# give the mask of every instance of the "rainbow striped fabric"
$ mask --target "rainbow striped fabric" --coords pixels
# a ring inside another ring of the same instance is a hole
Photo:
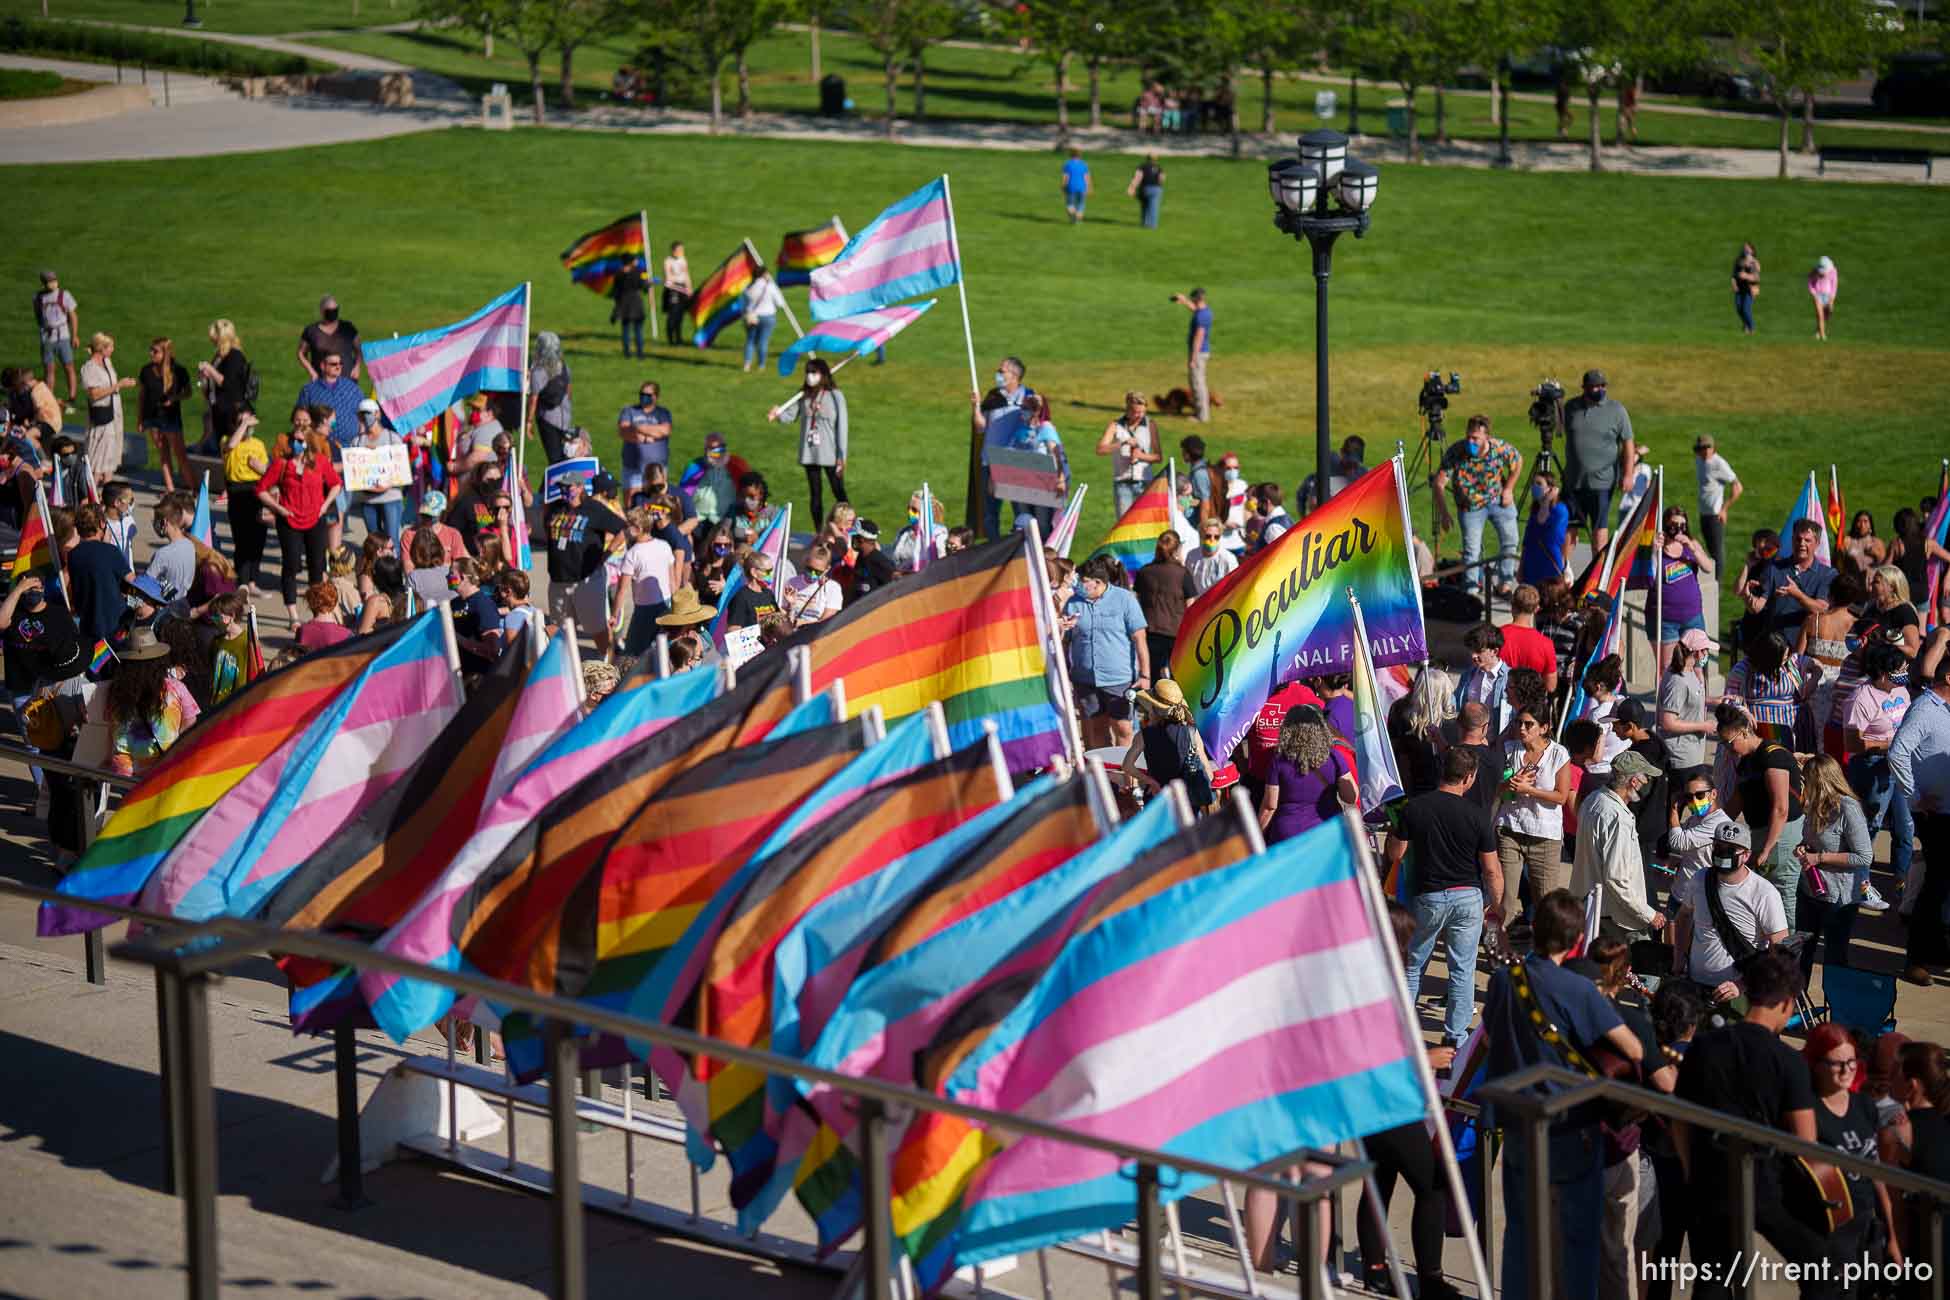
[[[958,283],[962,274],[945,176],[929,183],[886,209],[849,242],[836,260],[811,274],[811,308],[814,321],[823,322],[852,316]]]
[[[363,354],[378,402],[395,429],[417,429],[463,398],[482,391],[518,392],[524,388],[522,366],[529,323],[529,292],[526,283],[503,294],[473,314],[454,324],[400,337],[362,341]]]
[[[92,846],[57,888],[75,899],[74,904],[44,904],[37,918],[41,936],[71,934],[109,924],[110,918],[85,908],[90,899],[131,906],[159,865],[211,807],[261,765],[269,763],[381,655],[416,626],[405,621],[309,655],[285,669],[262,676],[212,710],[129,791]]]
[[[688,309],[693,331],[693,342],[699,349],[711,346],[719,332],[741,317],[744,294],[763,268],[748,246],[742,244],[699,284],[693,294]]]
[[[1175,503],[1172,496],[1172,475],[1160,472],[1116,522],[1111,531],[1087,559],[1102,555],[1112,555],[1132,577],[1153,559],[1159,537],[1173,528]]]
[[[648,245],[644,213],[634,213],[578,237],[559,257],[575,282],[600,295],[607,295],[615,276],[634,258],[647,259]]]
[[[929,299],[920,303],[886,307],[854,316],[817,323],[812,331],[796,341],[779,355],[778,367],[780,375],[788,375],[806,354],[815,352],[842,355],[865,356],[883,346],[933,307],[938,299]]]
[[[776,281],[782,287],[811,284],[811,271],[835,261],[846,247],[848,236],[839,218],[835,215],[827,224],[811,229],[788,233],[783,238],[775,263]]]
[[[459,679],[446,657],[445,609],[421,615],[291,740],[213,803],[195,830],[176,845],[148,881],[137,905],[147,911],[199,922],[217,916],[250,917],[286,877],[407,772],[460,709],[463,694]]]
[[[1296,677],[1348,671],[1354,634],[1351,605],[1344,597],[1351,586],[1362,604],[1374,663],[1379,666],[1427,659],[1419,582],[1410,545],[1406,494],[1399,455],[1355,481],[1199,597],[1187,610],[1171,657],[1172,677],[1181,684],[1195,713],[1209,754],[1227,754],[1240,741],[1270,694]]]
[[[956,1069],[945,1092],[958,1099],[1243,1169],[1303,1147],[1319,1148],[1421,1119],[1428,1111],[1417,1068],[1420,1053],[1401,1001],[1399,970],[1378,930],[1379,901],[1364,896],[1363,866],[1346,821],[1338,819],[1236,864],[1196,876],[1096,920],[1071,939],[1026,997]],[[1132,1189],[1115,1156],[1033,1138],[1001,1145],[990,1139],[993,1154],[969,1182],[951,1250],[960,1266],[1121,1225],[1131,1216]],[[1202,1188],[1208,1179],[1181,1173],[1164,1194],[1174,1200]]]
[[[23,577],[33,574],[40,574],[49,585],[58,590],[58,573],[54,561],[45,490],[41,483],[36,483],[35,507],[27,512],[21,526],[15,555],[11,565],[11,582],[17,582]]]
[[[812,656],[814,692],[827,690],[835,680],[845,680],[849,717],[878,704],[887,720],[896,722],[939,700],[947,718],[951,749],[962,750],[981,741],[985,723],[995,723],[1011,772],[1041,769],[1065,748],[1055,691],[1049,681],[1042,618],[1048,604],[1028,566],[1042,559],[1029,551],[1026,532],[938,559],[924,570],[846,607],[835,617],[802,629],[783,644],[808,648]]]

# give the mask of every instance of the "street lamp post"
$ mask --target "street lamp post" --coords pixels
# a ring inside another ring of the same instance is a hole
[[[1299,138],[1298,157],[1279,160],[1268,167],[1269,191],[1276,204],[1275,221],[1277,229],[1311,245],[1316,292],[1316,444],[1315,509],[1331,494],[1332,461],[1328,361],[1328,289],[1334,242],[1345,232],[1361,238],[1370,226],[1370,209],[1378,187],[1377,169],[1347,154],[1348,137],[1332,130],[1315,130]]]

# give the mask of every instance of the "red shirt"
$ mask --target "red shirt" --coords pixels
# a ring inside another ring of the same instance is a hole
[[[1531,627],[1509,624],[1500,629],[1505,640],[1499,658],[1512,669],[1523,668],[1531,669],[1547,677],[1557,671],[1558,664],[1554,644],[1549,636]]]
[[[307,472],[297,460],[281,459],[273,462],[258,486],[260,492],[277,491],[280,504],[289,512],[291,526],[300,531],[308,530],[319,522],[327,503],[341,483],[337,469],[328,462],[317,464]]]
[[[1280,731],[1286,714],[1290,709],[1306,704],[1325,709],[1323,701],[1311,688],[1297,680],[1279,690],[1263,705],[1246,737],[1248,756],[1247,769],[1254,779],[1263,782],[1267,779],[1271,763],[1277,749]]]

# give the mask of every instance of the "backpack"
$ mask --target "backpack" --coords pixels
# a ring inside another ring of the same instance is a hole
[[[538,409],[551,409],[560,405],[568,391],[570,380],[569,369],[565,366],[537,393]]]

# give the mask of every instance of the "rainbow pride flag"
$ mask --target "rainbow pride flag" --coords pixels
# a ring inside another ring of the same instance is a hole
[[[293,743],[344,690],[417,625],[410,619],[310,654],[289,667],[257,679],[212,710],[154,765],[127,795],[85,855],[57,888],[74,903],[42,905],[37,924],[41,937],[71,934],[109,924],[112,918],[87,910],[92,899],[130,906],[162,862],[211,807],[260,767],[283,761]]]
[[[1131,576],[1152,561],[1159,538],[1174,527],[1173,475],[1169,471],[1157,475],[1141,494],[1116,522],[1110,532],[1088,558],[1106,554],[1115,557]]]
[[[775,263],[777,283],[782,287],[810,285],[812,271],[837,259],[846,246],[849,236],[836,214],[827,224],[811,229],[788,233],[783,238]]]
[[[693,343],[700,348],[710,347],[719,332],[741,317],[744,293],[764,267],[747,242],[742,244],[699,284],[690,301],[688,312],[693,331]]]
[[[599,295],[607,295],[615,276],[634,258],[648,258],[647,213],[639,212],[619,219],[606,226],[578,237],[559,257],[563,265],[569,272],[572,280]]]
[[[1354,482],[1206,592],[1187,609],[1171,658],[1173,678],[1182,684],[1211,755],[1226,756],[1244,736],[1264,702],[1279,687],[1299,677],[1350,671],[1356,625],[1346,591],[1351,587],[1363,606],[1373,663],[1378,666],[1426,660],[1427,643],[1410,533],[1401,457],[1397,456]]]
[[[37,482],[35,507],[22,522],[15,555],[11,567],[11,581],[17,582],[26,575],[39,574],[58,591],[58,571],[55,564],[45,488]]]

